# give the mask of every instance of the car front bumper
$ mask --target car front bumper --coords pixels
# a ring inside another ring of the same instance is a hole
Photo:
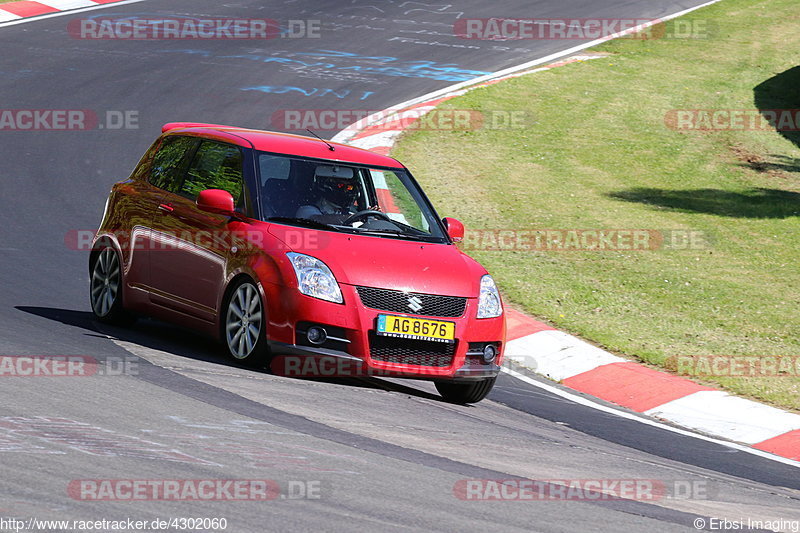
[[[269,346],[274,357],[272,366],[275,373],[297,377],[327,377],[380,376],[422,379],[467,381],[491,378],[499,373],[504,351],[505,316],[477,320],[477,298],[468,298],[463,316],[446,318],[392,312],[368,308],[362,304],[355,287],[341,284],[344,304],[327,302],[300,294],[295,288],[273,285],[267,295],[267,301],[279,301],[281,306],[270,307],[268,330]],[[376,352],[376,341],[385,341],[386,337],[377,338],[375,332],[379,313],[455,322],[455,342],[452,347],[436,342],[410,342],[414,347],[413,354],[403,358],[403,338],[394,343],[394,349],[400,352],[392,361],[383,360]],[[326,329],[334,340],[316,346],[308,341],[305,333],[310,326],[318,326]],[[427,358],[419,349],[425,345],[436,351],[435,364],[414,364],[405,362]],[[480,354],[487,343],[495,345],[497,355],[493,361],[485,362]]]

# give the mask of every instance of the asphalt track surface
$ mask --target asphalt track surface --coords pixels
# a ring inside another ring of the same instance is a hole
[[[100,326],[91,320],[88,302],[87,253],[64,244],[68,232],[96,228],[110,184],[125,178],[166,121],[189,120],[269,128],[273,112],[289,109],[380,109],[472,77],[519,64],[575,45],[575,41],[521,41],[510,43],[459,40],[451,34],[455,16],[657,18],[700,3],[645,0],[589,0],[435,3],[405,2],[148,0],[95,11],[0,28],[0,82],[4,109],[82,109],[138,112],[138,128],[68,132],[0,132],[0,355],[80,355],[131,362],[126,373],[82,378],[3,378],[0,382],[0,517],[86,519],[225,517],[230,531],[692,531],[695,519],[799,519],[800,478],[797,468],[590,409],[503,375],[488,400],[468,407],[443,403],[428,383],[384,379],[312,381],[283,378],[234,366],[206,340],[158,321],[142,320],[129,330]],[[175,15],[322,20],[321,38],[261,41],[89,41],[70,38],[65,25],[74,16]],[[285,496],[269,502],[84,501],[68,495],[69,482],[83,479],[267,479],[277,481]],[[654,501],[463,501],[453,491],[460,479],[648,479],[664,483],[671,495]],[[301,483],[318,491],[318,498],[293,499]],[[686,485],[696,489],[687,497],[677,493]]]

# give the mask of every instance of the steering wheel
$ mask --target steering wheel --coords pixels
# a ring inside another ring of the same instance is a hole
[[[361,219],[365,219],[371,217],[381,218],[392,223],[392,219],[386,214],[380,211],[372,210],[368,209],[366,210],[362,210],[355,213],[348,217],[342,224],[350,224]]]

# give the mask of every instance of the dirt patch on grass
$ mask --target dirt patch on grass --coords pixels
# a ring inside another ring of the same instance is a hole
[[[760,174],[773,179],[780,180],[780,185],[794,190],[800,190],[800,159],[796,159],[785,156],[774,154],[764,155],[756,153],[739,144],[731,146],[731,151],[741,167],[748,168]]]

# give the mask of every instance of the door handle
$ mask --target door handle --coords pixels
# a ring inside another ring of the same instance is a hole
[[[171,213],[174,211],[174,207],[172,205],[168,204],[159,204],[158,209],[165,212],[166,213]]]

